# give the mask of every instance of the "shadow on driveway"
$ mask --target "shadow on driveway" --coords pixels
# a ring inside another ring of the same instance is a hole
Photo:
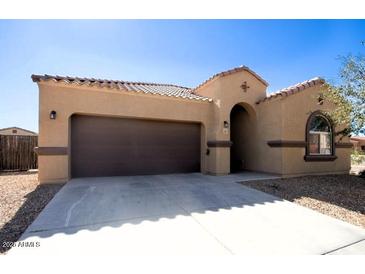
[[[356,227],[289,202],[277,197],[249,188],[237,183],[245,180],[272,179],[277,177],[265,174],[245,173],[222,176],[209,176],[198,173],[187,174],[92,178],[73,179],[62,188],[21,237],[22,241],[42,241],[41,246],[45,254],[63,252],[107,252],[122,254],[153,254],[157,253],[166,254],[216,253],[241,254],[322,254],[365,238],[365,230]],[[101,248],[108,243],[108,249]]]

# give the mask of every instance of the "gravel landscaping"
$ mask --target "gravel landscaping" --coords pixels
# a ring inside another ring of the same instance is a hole
[[[322,213],[365,228],[365,179],[357,176],[349,175],[327,175],[323,176],[308,176],[292,178],[242,182],[242,184],[293,202],[320,212]]]
[[[37,172],[14,172],[10,173],[0,173],[0,254],[5,252],[10,248],[4,247],[4,242],[15,242],[32,222],[57,192],[59,191],[63,184],[49,184],[39,185],[37,178]]]

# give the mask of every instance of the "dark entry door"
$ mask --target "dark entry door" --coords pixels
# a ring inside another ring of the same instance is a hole
[[[242,171],[245,167],[245,158],[244,160],[245,154],[245,127],[247,116],[247,112],[241,105],[237,105],[233,107],[230,115],[231,125],[231,138],[232,144],[230,152],[230,160],[231,172],[237,172]]]
[[[71,177],[112,176],[175,173],[194,172],[200,172],[200,124],[194,123],[184,123],[149,120],[130,119],[76,115],[71,118]]]

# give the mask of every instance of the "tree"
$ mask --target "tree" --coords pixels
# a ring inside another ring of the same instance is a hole
[[[341,57],[342,61],[342,65],[340,71],[340,81],[338,85],[332,85],[327,82],[324,86],[329,90],[322,95],[335,105],[335,108],[327,113],[332,119],[335,125],[342,125],[341,130],[335,134],[342,136],[365,134],[365,56],[354,56],[350,55],[346,57]]]

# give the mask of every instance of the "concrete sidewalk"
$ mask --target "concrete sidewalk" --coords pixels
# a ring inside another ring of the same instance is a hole
[[[35,255],[81,254],[116,255],[197,255],[230,254],[265,255],[324,254],[365,254],[365,230],[360,228],[281,199],[236,183],[238,181],[276,178],[270,175],[255,173],[246,173],[223,176],[208,176],[195,173],[188,174],[72,179],[51,201],[20,239],[25,243],[33,242],[39,243],[40,247],[14,248],[9,251],[10,255],[22,254]]]

